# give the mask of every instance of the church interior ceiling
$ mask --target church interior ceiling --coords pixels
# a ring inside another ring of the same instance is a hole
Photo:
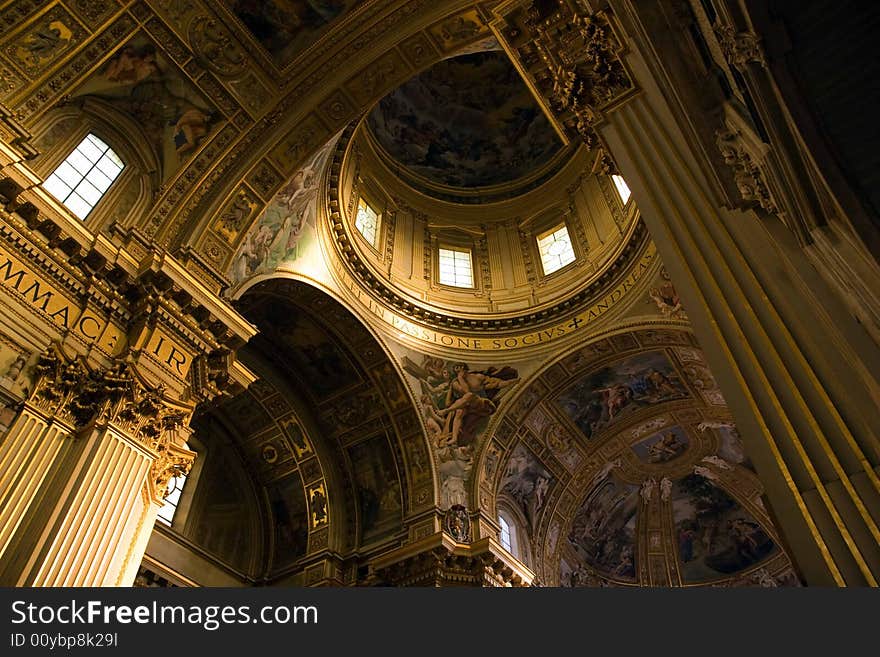
[[[749,586],[769,577],[780,586],[798,584],[763,500],[762,488],[724,400],[693,337],[687,330],[641,329],[614,335],[580,348],[544,370],[530,385],[517,392],[506,414],[481,454],[480,491],[484,505],[493,499],[519,521],[519,528],[528,538],[542,580],[564,586],[690,585]]]
[[[595,144],[564,143],[490,29],[492,3],[455,2],[443,13],[426,3],[343,0],[80,2],[52,1],[5,4],[0,11],[0,98],[36,135],[34,144],[53,157],[77,124],[71,113],[88,106],[91,120],[125,127],[154,186],[131,179],[115,201],[124,221],[100,227],[110,240],[169,249],[211,293],[231,304],[258,332],[237,356],[258,378],[248,389],[200,407],[192,427],[208,454],[183,536],[250,583],[301,583],[305,566],[320,555],[352,559],[339,579],[363,584],[362,566],[371,557],[426,538],[458,507],[483,517],[473,537],[495,536],[499,511],[511,514],[523,541],[520,556],[544,586],[737,586],[799,582],[752,462],[638,208],[620,197],[611,181],[612,168]],[[545,271],[535,240],[561,225],[569,227],[576,258],[557,273]],[[438,282],[440,245],[469,252],[473,285],[462,288]],[[369,244],[354,228],[360,200],[374,209],[380,229]],[[5,340],[0,361],[12,367],[25,351]],[[358,21],[366,26],[358,39],[348,39]]]
[[[72,93],[72,98],[80,100],[96,99],[121,112],[144,132],[136,140],[150,145],[161,164],[161,182],[170,179],[193,153],[216,132],[222,115],[217,109],[180,70],[177,66],[149,36],[141,32],[134,36],[79,87]]]
[[[223,4],[242,22],[261,46],[266,49],[281,68],[289,64],[304,50],[311,46],[329,30],[332,23],[345,17],[360,4],[359,0],[223,0]]]
[[[216,232],[228,235],[228,243],[238,243],[240,235],[247,231],[232,259],[228,275],[232,283],[240,283],[255,275],[272,272],[282,266],[289,266],[317,247],[317,226],[319,215],[319,200],[318,195],[329,157],[336,143],[335,138],[316,152],[310,160],[296,172],[258,215],[255,222],[250,204],[238,204],[219,214],[213,226]]]
[[[348,310],[322,292],[303,284],[275,279],[254,287],[238,302],[240,311],[261,329],[260,338],[249,343],[241,357],[260,377],[247,391],[208,410],[199,418],[197,436],[206,442],[225,434],[253,481],[262,489],[269,531],[270,577],[278,578],[300,557],[325,550],[368,550],[400,541],[404,516],[424,508],[433,495],[432,469],[417,415],[391,362],[376,340]]]

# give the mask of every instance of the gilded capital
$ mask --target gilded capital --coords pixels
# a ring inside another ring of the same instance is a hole
[[[742,199],[748,203],[756,203],[764,210],[771,213],[777,213],[778,209],[771,193],[764,173],[739,132],[726,125],[716,132],[716,144],[725,163],[732,168],[735,182]]]
[[[164,499],[170,482],[173,477],[188,475],[195,458],[195,453],[171,441],[169,434],[163,433],[161,439],[155,447],[158,456],[151,466],[149,486],[151,496],[155,501],[160,502]]]
[[[520,71],[541,98],[560,129],[570,138],[580,138],[589,146],[598,145],[595,127],[607,107],[623,98],[634,89],[634,84],[621,59],[622,43],[616,34],[609,15],[604,12],[589,13],[580,3],[565,0],[550,2],[506,3],[495,10],[499,18],[492,24],[497,37],[506,42]]]
[[[766,60],[759,36],[752,32],[737,32],[731,25],[720,25],[715,27],[715,32],[720,46],[728,63],[740,70],[750,63],[757,63],[762,67],[766,67]]]

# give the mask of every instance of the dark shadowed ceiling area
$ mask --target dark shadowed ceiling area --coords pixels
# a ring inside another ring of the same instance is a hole
[[[445,60],[411,79],[381,100],[368,116],[367,124],[376,141],[395,162],[410,172],[441,185],[462,188],[478,188],[516,181],[546,165],[564,146],[519,75],[502,51],[472,53]]]
[[[247,27],[260,44],[267,49],[279,65],[283,66],[289,63],[301,52],[318,40],[327,30],[331,22],[342,17],[359,4],[359,0],[224,0],[224,2]]]

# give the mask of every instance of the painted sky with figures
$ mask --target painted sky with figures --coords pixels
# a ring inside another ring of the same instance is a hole
[[[562,143],[518,74],[503,53],[490,51],[470,54],[449,59],[414,77],[380,101],[366,120],[371,132],[383,149],[399,164],[416,174],[436,183],[459,188],[484,187],[517,180],[546,164],[562,147]]]

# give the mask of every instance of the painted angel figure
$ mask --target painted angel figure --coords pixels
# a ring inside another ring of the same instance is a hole
[[[621,466],[621,459],[618,458],[612,461],[606,462],[593,478],[591,482],[591,486],[595,486],[608,477],[611,471],[612,470]]]
[[[714,465],[720,469],[725,470],[729,470],[732,468],[728,462],[716,455],[702,457],[701,461],[709,464]]]
[[[452,418],[449,426],[451,434],[451,442],[458,445],[469,445],[475,440],[476,424],[479,420],[494,413],[497,408],[496,398],[507,388],[519,382],[519,378],[515,369],[507,367],[499,369],[491,367],[483,371],[471,371],[467,363],[462,362],[453,364],[453,377],[450,381],[444,408],[439,412],[441,416]]]
[[[649,478],[642,483],[640,490],[640,494],[645,505],[649,504],[652,497],[654,488],[656,487],[657,483],[653,478]]]
[[[670,281],[666,281],[657,288],[652,288],[649,294],[663,315],[670,318],[680,318],[684,313],[679,295]]]
[[[661,500],[664,502],[668,502],[671,496],[672,486],[672,481],[667,477],[663,477],[660,482]]]

